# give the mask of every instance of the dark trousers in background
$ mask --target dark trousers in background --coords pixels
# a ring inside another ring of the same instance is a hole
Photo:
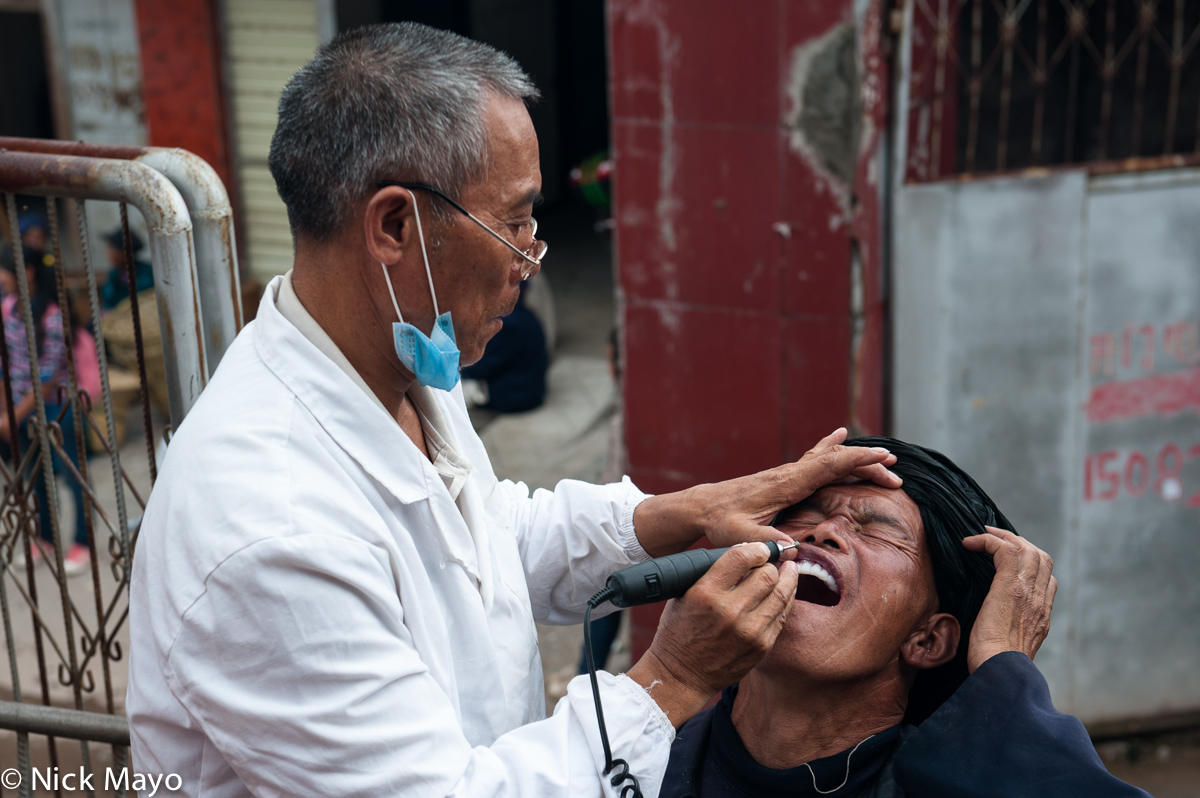
[[[604,617],[590,621],[590,626],[592,645],[592,652],[597,670],[604,669],[619,630],[622,611],[618,611]],[[587,674],[586,648],[581,648],[581,657],[578,674]]]
[[[52,449],[52,460],[53,470],[56,475],[63,475],[72,492],[75,506],[73,537],[68,537],[69,530],[60,530],[68,548],[72,542],[87,546],[87,533],[84,512],[84,497],[82,487],[66,467],[59,452]],[[31,487],[36,498],[41,536],[44,541],[51,542],[53,537],[44,475],[39,472]],[[72,410],[68,409],[62,418],[63,448],[68,453],[71,464],[79,471],[77,441]],[[27,421],[19,426],[19,438],[22,454],[28,452],[32,444],[30,437],[29,425]],[[63,406],[46,403],[47,419],[56,419]],[[12,460],[10,444],[5,440],[0,443],[0,451],[7,460]],[[31,463],[25,479],[36,466],[36,461]]]

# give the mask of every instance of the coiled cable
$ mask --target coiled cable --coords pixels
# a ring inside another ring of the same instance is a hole
[[[614,788],[620,787],[620,798],[642,798],[639,781],[629,771],[628,763],[623,759],[613,759],[604,718],[591,641],[590,616],[593,609],[611,599],[615,593],[611,587],[605,587],[588,600],[584,616],[584,641],[585,657],[595,705],[598,724],[605,760],[603,774],[607,776],[611,772],[619,768],[618,772],[611,777],[610,782]],[[622,787],[622,782],[629,782]]]

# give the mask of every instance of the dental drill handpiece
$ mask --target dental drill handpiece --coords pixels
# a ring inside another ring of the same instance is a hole
[[[616,572],[607,581],[607,587],[613,591],[611,604],[623,608],[663,601],[683,596],[730,547],[716,549],[695,549],[643,562]],[[770,549],[769,563],[777,562],[784,551],[797,548],[798,544],[781,546],[772,540],[763,543]]]

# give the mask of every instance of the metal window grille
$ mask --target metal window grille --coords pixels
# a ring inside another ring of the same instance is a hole
[[[68,356],[66,385],[41,385],[31,309],[31,291],[20,246],[16,246],[17,306],[7,313],[0,303],[0,323],[23,325],[35,400],[24,436],[10,424],[10,463],[0,462],[0,617],[4,628],[8,666],[0,681],[0,769],[16,766],[21,785],[10,793],[0,784],[0,795],[33,795],[32,768],[94,773],[95,792],[106,793],[103,773],[128,767],[128,731],[120,688],[127,626],[129,574],[148,486],[135,477],[140,470],[150,485],[156,477],[156,435],[147,367],[146,319],[136,293],[137,279],[126,205],[135,205],[147,222],[169,412],[168,428],[180,423],[207,381],[210,368],[242,326],[232,222],[227,195],[209,166],[188,152],[150,148],[114,148],[63,142],[0,139],[0,184],[8,226],[3,237],[18,242],[20,197],[44,196],[55,282],[66,342],[74,340],[67,284],[80,281],[94,322],[101,396],[93,397],[80,388],[74,357]],[[122,240],[131,295],[130,302],[145,452],[117,445],[118,408],[114,399],[92,238],[82,200],[120,202]],[[55,472],[81,492],[91,570],[72,579],[67,574],[63,557],[73,535],[63,527]],[[11,353],[6,335],[0,334],[0,366],[6,407],[13,407]],[[78,272],[67,271],[62,251],[67,225],[76,226],[81,247]],[[51,545],[42,544],[37,498],[39,484],[45,487]],[[89,435],[102,451],[89,463],[86,452]],[[73,436],[75,452],[65,449]],[[46,564],[35,566],[35,552]]]
[[[1193,163],[1200,153],[1200,2],[1180,0],[908,0],[912,5],[909,33],[911,61],[906,179],[915,182],[967,175],[1043,167],[1106,163],[1105,171]]]

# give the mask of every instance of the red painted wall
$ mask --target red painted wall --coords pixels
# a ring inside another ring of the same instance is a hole
[[[200,156],[214,167],[229,191],[233,195],[231,151],[221,77],[221,52],[215,0],[137,0],[135,5],[139,33],[146,120],[150,145],[186,149]]]
[[[609,18],[617,260],[622,304],[626,437],[632,477],[643,490],[658,493],[742,475],[797,458],[821,437],[841,425],[876,434],[884,428],[884,337],[887,314],[881,291],[882,246],[877,132],[886,129],[887,67],[880,53],[881,12],[872,6],[857,34],[863,71],[863,117],[869,121],[854,187],[832,177],[791,146],[785,120],[791,103],[786,90],[795,48],[853,20],[852,1],[748,0],[735,7],[719,0],[610,0]],[[637,656],[650,644],[661,606],[634,612],[634,651]],[[852,251],[861,255],[861,315],[852,314]]]

